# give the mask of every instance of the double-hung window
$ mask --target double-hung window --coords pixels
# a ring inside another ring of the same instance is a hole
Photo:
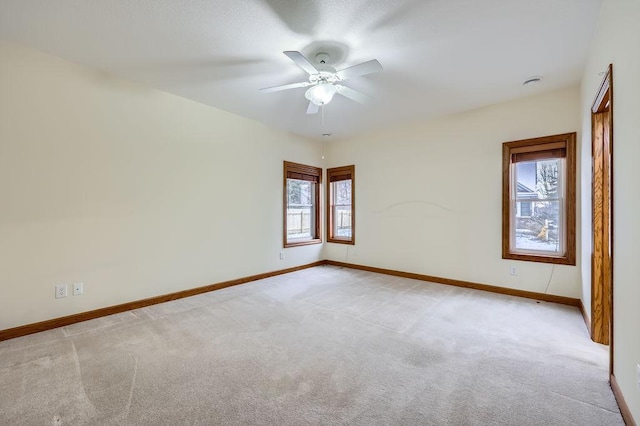
[[[336,243],[355,244],[355,211],[354,206],[355,194],[354,190],[355,174],[355,165],[327,169],[327,179],[328,183],[327,188],[327,241]]]
[[[284,161],[284,247],[320,243],[321,239],[320,226],[320,187],[323,169],[315,167]]]
[[[569,133],[560,135],[503,143],[503,235],[502,242],[503,258],[508,259],[575,265],[575,182],[576,178],[575,153],[576,133]]]

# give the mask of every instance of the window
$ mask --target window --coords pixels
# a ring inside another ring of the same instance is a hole
[[[355,244],[354,232],[355,228],[354,191],[355,165],[341,167],[327,169],[327,179],[328,183],[327,188],[327,241],[336,243]]]
[[[575,188],[576,174],[575,155],[576,133],[569,133],[560,135],[503,143],[503,234],[502,241],[503,259],[509,259],[575,265]]]
[[[320,243],[321,239],[320,234],[320,189],[322,169],[316,167],[293,163],[284,161],[284,247]]]
[[[531,217],[533,208],[532,206],[533,204],[532,202],[518,201],[517,204],[518,209],[517,216],[518,217]]]

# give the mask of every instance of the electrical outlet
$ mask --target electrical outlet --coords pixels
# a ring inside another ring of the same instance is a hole
[[[513,276],[517,276],[518,274],[517,267],[515,266],[511,266],[510,269],[510,275]]]
[[[73,294],[74,296],[83,294],[83,283],[75,283],[73,287]]]
[[[60,284],[55,286],[55,298],[62,298],[67,297],[67,285],[65,284]]]
[[[279,259],[282,260],[284,259],[284,251],[282,251],[284,250],[280,251],[279,255]]]
[[[351,249],[351,256],[355,256],[353,257],[357,256],[356,251],[356,250],[355,246],[352,246]]]
[[[637,364],[637,386],[640,391],[640,364]]]

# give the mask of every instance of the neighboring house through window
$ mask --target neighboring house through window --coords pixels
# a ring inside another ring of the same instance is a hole
[[[517,187],[516,204],[516,217],[529,217],[533,216],[534,209],[534,205],[533,201],[526,201],[529,200],[533,200],[537,198],[537,193],[531,189],[520,182],[516,182]],[[530,163],[526,163],[527,166],[533,166],[535,172],[535,164]]]

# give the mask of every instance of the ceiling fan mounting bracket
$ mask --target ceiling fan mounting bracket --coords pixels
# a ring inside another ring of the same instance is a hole
[[[324,64],[335,67],[342,63],[348,58],[349,48],[346,44],[329,40],[319,40],[304,47],[301,51],[306,57],[313,61],[314,65],[318,65],[323,64],[319,61],[324,60]],[[318,59],[318,55],[327,55],[326,57],[322,56]]]
[[[315,54],[315,58],[318,63],[323,65],[329,63],[330,59],[330,55],[326,53],[322,52]]]

